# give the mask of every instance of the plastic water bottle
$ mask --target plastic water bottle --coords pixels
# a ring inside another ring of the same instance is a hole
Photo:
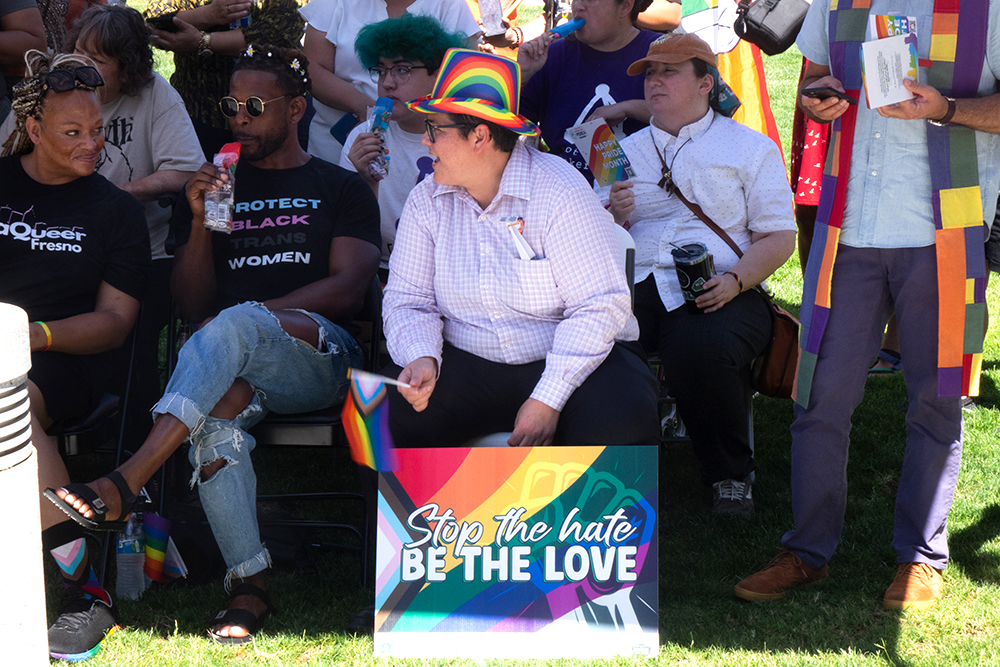
[[[206,228],[228,234],[232,232],[232,210],[235,182],[234,177],[242,146],[237,142],[231,142],[224,145],[213,159],[213,163],[218,169],[228,173],[229,178],[225,181],[217,189],[205,192],[204,199],[205,214],[204,219],[204,224]]]
[[[119,533],[116,548],[117,577],[116,582],[116,597],[137,600],[146,588],[143,569],[145,556],[143,522],[139,513],[133,513],[127,524],[125,530]]]
[[[252,25],[252,18],[249,13],[247,16],[231,21],[230,26],[229,26],[231,30],[235,30]],[[250,4],[256,4],[254,1]]]

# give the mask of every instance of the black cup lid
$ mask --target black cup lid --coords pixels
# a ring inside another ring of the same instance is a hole
[[[671,253],[675,259],[686,261],[694,260],[707,251],[707,248],[703,244],[697,243],[692,243],[677,247],[671,248]]]

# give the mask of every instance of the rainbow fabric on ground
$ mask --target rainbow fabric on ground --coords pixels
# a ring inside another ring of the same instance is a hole
[[[162,582],[166,580],[163,573],[167,540],[169,539],[170,521],[152,513],[148,512],[143,514],[143,522],[145,549],[145,560],[143,570],[146,576],[155,581]]]
[[[379,471],[397,470],[399,465],[394,444],[389,430],[387,393],[386,385],[381,376],[356,369],[349,369],[350,388],[342,410],[342,422],[349,442],[352,459],[357,463]]]
[[[145,550],[144,573],[149,579],[162,583],[168,583],[176,579],[187,576],[187,569],[177,550],[169,536],[171,524],[170,520],[163,518],[151,512],[145,512],[143,516],[143,522]]]
[[[983,221],[974,131],[961,126],[938,127],[927,123],[927,131],[935,224],[939,302],[938,331],[938,396],[977,396],[981,368],[985,309],[986,264],[982,257]],[[816,224],[805,272],[802,303],[800,345],[802,351],[794,394],[797,403],[807,407],[818,353],[829,317],[832,276],[846,201],[857,108],[853,104],[844,115],[833,122]],[[966,0],[960,4],[959,0],[935,0],[929,61],[921,60],[920,65],[927,68],[927,83],[949,96],[976,97],[985,47],[989,3]],[[831,73],[843,83],[846,93],[858,99],[862,79],[860,45],[866,36],[871,0],[831,0],[829,25]]]

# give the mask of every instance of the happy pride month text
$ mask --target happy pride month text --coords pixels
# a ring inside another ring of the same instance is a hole
[[[404,582],[423,580],[432,582],[446,580],[446,556],[450,548],[454,557],[462,562],[461,571],[465,581],[531,581],[530,545],[545,539],[554,528],[540,521],[530,525],[521,519],[526,512],[525,508],[515,508],[493,519],[498,523],[492,545],[482,546],[476,545],[486,532],[481,522],[456,521],[450,508],[439,514],[440,507],[433,503],[414,510],[407,520],[407,525],[423,537],[403,545],[401,557],[401,578]],[[572,508],[559,529],[558,541],[573,543],[560,554],[557,546],[547,545],[543,551],[543,578],[547,582],[580,581],[590,576],[599,581],[615,580],[620,582],[635,581],[637,577],[635,559],[638,547],[622,545],[639,529],[628,521],[623,508],[585,525],[576,519],[580,508]],[[422,517],[427,526],[417,524],[417,517]]]

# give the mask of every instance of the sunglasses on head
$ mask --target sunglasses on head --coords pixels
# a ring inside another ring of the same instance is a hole
[[[220,100],[219,104],[221,111],[226,117],[233,118],[237,116],[239,111],[239,106],[245,106],[248,114],[252,117],[258,117],[262,115],[266,104],[282,99],[290,95],[286,94],[269,100],[264,100],[255,96],[248,97],[245,102],[241,102],[230,96],[224,97]]]
[[[68,92],[78,87],[90,89],[105,85],[104,81],[97,69],[91,66],[80,66],[73,69],[62,68],[54,69],[39,76],[42,83],[43,90],[51,90],[58,93]]]

